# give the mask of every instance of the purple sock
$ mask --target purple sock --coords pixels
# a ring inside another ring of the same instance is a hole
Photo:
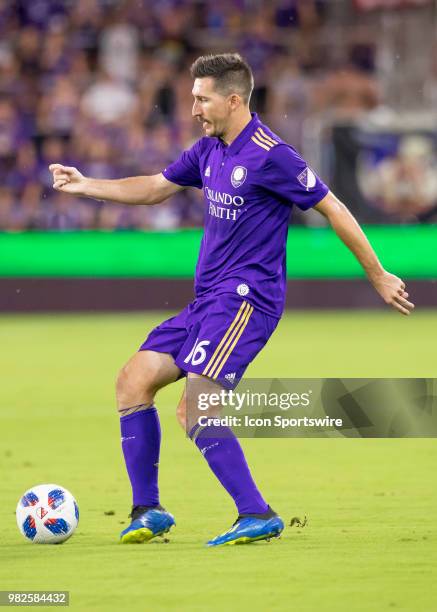
[[[200,427],[196,426],[191,430],[190,435],[220,482],[233,499],[237,507],[239,515],[244,514],[261,514],[266,512],[269,508],[258,489],[253,479],[239,442],[232,430],[227,427],[206,426],[198,431]]]
[[[126,466],[132,487],[133,497],[133,505],[155,506],[159,505],[158,474],[158,467],[161,437],[161,432],[159,418],[156,407],[148,408],[120,418],[122,448]]]

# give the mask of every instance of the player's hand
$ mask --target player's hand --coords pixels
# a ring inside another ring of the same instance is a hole
[[[384,271],[378,277],[371,279],[374,286],[377,291],[382,297],[386,304],[390,305],[399,312],[405,315],[409,315],[414,308],[414,304],[406,299],[410,296],[405,290],[405,283],[398,277],[388,272]]]
[[[74,195],[85,195],[86,178],[74,167],[70,167],[55,163],[50,165],[49,168],[53,175],[53,188],[58,191]]]

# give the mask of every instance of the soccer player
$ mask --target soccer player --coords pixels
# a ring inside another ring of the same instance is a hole
[[[122,543],[146,541],[169,530],[175,519],[159,504],[158,469],[161,435],[155,396],[158,390],[184,376],[204,382],[210,388],[232,388],[241,378],[248,365],[265,345],[278,323],[284,308],[286,281],[286,242],[290,213],[295,206],[303,210],[314,208],[327,219],[338,236],[356,256],[374,287],[385,302],[406,316],[415,307],[408,299],[403,281],[384,269],[355,219],[295,150],[269,129],[248,107],[254,81],[250,67],[237,53],[198,57],[191,68],[194,101],[192,114],[202,125],[205,135],[160,174],[113,180],[86,178],[75,168],[55,163],[50,166],[56,190],[75,195],[136,205],[158,204],[187,186],[203,189],[205,201],[205,226],[195,276],[195,299],[182,312],[158,325],[120,372],[117,382],[117,399],[120,416],[123,454],[133,493],[132,522],[121,534]],[[257,488],[238,440],[229,428],[213,425],[202,427],[191,423],[186,430],[217,478],[233,499],[238,510],[238,518],[229,530],[208,542],[210,546],[250,542],[279,536],[285,525]],[[181,425],[187,428],[187,395],[186,388],[176,412]]]

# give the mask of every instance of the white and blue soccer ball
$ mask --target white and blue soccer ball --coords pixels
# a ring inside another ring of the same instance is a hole
[[[26,491],[17,504],[16,515],[18,527],[25,538],[34,543],[45,544],[56,544],[61,543],[68,539],[75,532],[79,519],[79,510],[75,499],[71,493],[65,488],[55,484],[40,484]]]

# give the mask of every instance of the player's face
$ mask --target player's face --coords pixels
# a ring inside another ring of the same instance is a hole
[[[206,135],[218,137],[222,136],[225,132],[228,121],[232,108],[231,96],[224,96],[215,90],[214,85],[215,85],[213,77],[206,77],[204,78],[196,78],[194,84],[192,92],[194,99],[192,114],[202,125]]]

